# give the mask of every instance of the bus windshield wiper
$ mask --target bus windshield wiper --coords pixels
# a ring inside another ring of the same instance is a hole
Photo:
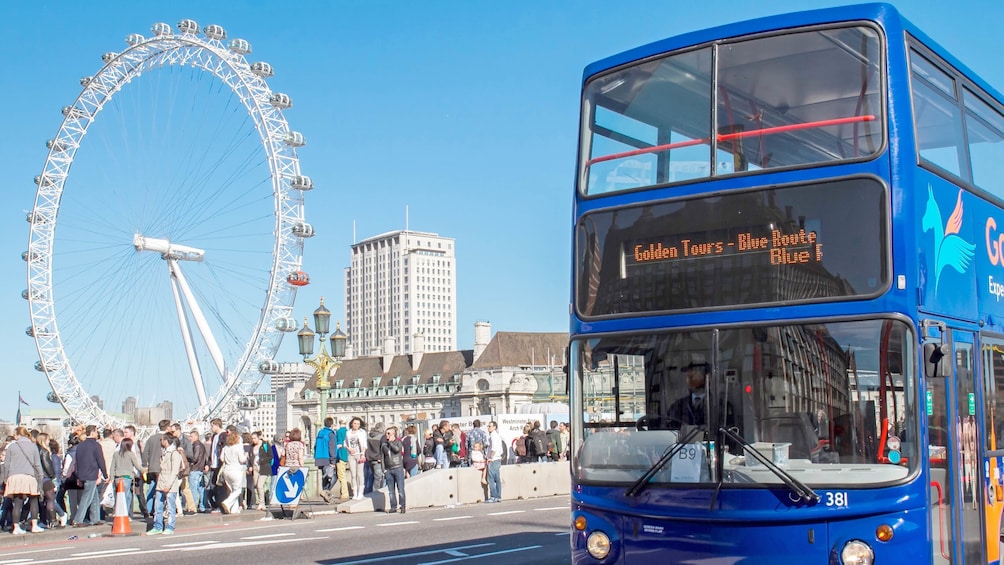
[[[718,432],[729,438],[741,445],[746,452],[747,456],[751,455],[766,467],[780,479],[798,498],[792,501],[797,502],[802,499],[812,503],[820,501],[820,496],[809,487],[775,464],[759,452],[748,442],[740,435],[723,427]]]
[[[699,427],[693,427],[684,437],[684,438],[668,448],[656,463],[655,463],[633,484],[625,491],[625,496],[635,496],[640,493],[651,479],[657,473],[700,432],[704,431]]]

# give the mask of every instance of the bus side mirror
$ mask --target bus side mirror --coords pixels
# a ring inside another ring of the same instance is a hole
[[[925,376],[930,377],[946,377],[951,374],[952,368],[950,363],[951,359],[951,344],[946,344],[925,343],[923,349]]]

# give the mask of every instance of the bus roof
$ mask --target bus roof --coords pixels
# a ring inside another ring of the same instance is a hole
[[[999,92],[908,20],[893,5],[882,3],[869,3],[767,16],[686,33],[640,46],[597,61],[584,67],[583,83],[594,75],[631,62],[676,50],[730,38],[817,24],[867,20],[877,22],[885,29],[888,36],[895,36],[902,32],[908,32],[1000,103],[1004,103],[1004,99]]]

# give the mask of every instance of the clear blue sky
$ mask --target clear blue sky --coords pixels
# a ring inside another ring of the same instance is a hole
[[[4,4],[5,32],[0,37],[4,63],[2,98],[7,109],[0,174],[8,195],[0,223],[6,276],[0,288],[0,309],[6,322],[0,351],[6,362],[5,381],[34,406],[44,406],[48,383],[32,366],[37,359],[33,341],[23,333],[30,320],[21,292],[26,286],[21,252],[28,246],[25,215],[35,199],[32,177],[40,173],[46,156],[44,142],[60,128],[60,107],[71,103],[80,91],[78,79],[100,69],[102,52],[124,50],[124,37],[133,32],[149,35],[153,22],[175,24],[182,18],[223,25],[232,37],[246,37],[255,49],[251,59],[269,61],[277,71],[270,88],[291,94],[295,105],[285,116],[309,141],[299,152],[301,167],[319,187],[307,195],[307,215],[320,234],[307,243],[303,264],[313,280],[297,297],[296,318],[311,314],[323,294],[335,320],[342,318],[343,276],[355,230],[356,240],[405,227],[405,207],[409,208],[410,228],[456,238],[459,347],[472,348],[474,321],[490,320],[494,331],[566,331],[568,322],[571,199],[581,73],[587,63],[635,46],[680,33],[764,15],[841,4],[837,2],[725,0],[702,2],[580,0],[575,2],[511,1],[367,2],[25,2]],[[1000,64],[1004,3],[979,0],[953,2],[909,1],[893,2],[905,15],[997,88],[1004,89],[1004,68]],[[297,360],[294,336],[288,335],[279,360]],[[16,404],[11,399],[0,415],[11,418]]]

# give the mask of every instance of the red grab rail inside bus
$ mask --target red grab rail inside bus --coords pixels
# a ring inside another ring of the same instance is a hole
[[[945,543],[947,532],[945,528],[945,511],[943,494],[941,484],[935,481],[933,481],[929,484],[937,490],[939,510],[938,513],[938,526],[941,550],[942,557],[947,560],[951,559],[946,550]]]
[[[716,135],[716,141],[720,143],[754,136],[769,135],[794,131],[839,125],[873,121],[877,119],[875,115],[857,116],[786,125],[768,128]],[[708,143],[711,138],[701,138],[644,148],[592,158],[586,163],[587,167],[597,163],[643,154],[665,151]]]

